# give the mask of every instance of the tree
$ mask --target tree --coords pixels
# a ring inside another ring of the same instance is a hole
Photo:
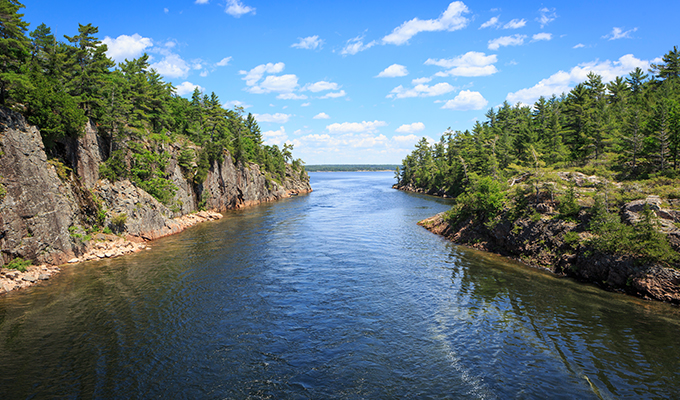
[[[25,33],[30,25],[22,20],[24,14],[19,14],[19,10],[25,6],[15,0],[0,0],[0,104],[6,105],[11,91],[16,90],[25,90],[31,87],[30,83],[22,70],[25,63],[29,56],[29,51],[30,43]]]

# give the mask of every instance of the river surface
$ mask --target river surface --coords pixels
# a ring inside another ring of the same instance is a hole
[[[449,208],[445,200],[393,190],[391,173],[311,173],[314,193],[229,213],[220,221],[202,224],[177,235],[153,242],[151,250],[125,257],[65,267],[61,274],[41,286],[0,297],[0,397],[4,399],[99,398],[190,399],[200,398],[349,399],[439,398],[524,399],[680,398],[680,313],[677,307],[644,301],[559,278],[492,255],[456,246],[416,225],[418,221]]]

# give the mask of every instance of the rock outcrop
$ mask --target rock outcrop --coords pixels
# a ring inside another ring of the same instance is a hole
[[[225,152],[224,161],[213,163],[202,185],[195,185],[184,176],[177,160],[179,146],[169,145],[171,157],[164,172],[177,189],[171,207],[164,205],[129,180],[113,182],[100,179],[99,166],[109,153],[108,141],[97,133],[96,127],[88,123],[83,136],[63,144],[62,158],[69,166],[54,160],[48,160],[40,133],[35,127],[28,125],[22,116],[0,107],[0,268],[17,258],[48,265],[57,265],[72,260],[91,259],[98,246],[92,231],[93,226],[108,227],[117,233],[136,241],[151,240],[178,232],[198,222],[220,218],[220,214],[212,212],[197,212],[200,199],[208,210],[222,211],[284,198],[294,194],[310,192],[308,177],[301,177],[288,166],[288,175],[282,184],[270,179],[254,164],[233,163],[230,155]]]
[[[605,289],[619,291],[645,298],[680,304],[680,270],[663,265],[645,263],[630,256],[601,253],[586,245],[577,244],[585,243],[589,233],[579,229],[580,222],[570,222],[547,217],[538,219],[523,218],[513,221],[503,221],[490,228],[471,219],[453,226],[446,221],[442,213],[419,222],[423,227],[454,242],[516,259],[530,266],[547,270],[556,274],[595,284]],[[567,239],[569,232],[578,233],[577,241]]]

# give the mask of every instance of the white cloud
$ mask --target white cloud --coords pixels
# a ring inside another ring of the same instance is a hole
[[[489,41],[488,44],[488,48],[491,50],[498,50],[502,46],[513,46],[522,45],[526,39],[526,35],[514,34],[516,35],[500,37]]]
[[[537,33],[532,36],[532,40],[535,41],[539,41],[543,40],[550,41],[552,38],[552,34],[548,33]]]
[[[267,145],[277,145],[279,146],[286,142],[288,137],[283,126],[281,126],[279,130],[273,131],[274,130],[262,132],[263,142]]]
[[[310,91],[316,93],[316,92],[332,90],[337,90],[341,87],[336,83],[324,81],[319,81],[311,84],[307,84],[300,90],[305,91]]]
[[[540,24],[542,29],[543,28],[548,24],[556,19],[557,16],[555,12],[555,9],[550,9],[544,7],[544,8],[540,9],[539,12],[540,16],[536,19]]]
[[[209,0],[196,0],[195,3],[198,4],[208,4]]]
[[[392,137],[392,140],[396,142],[401,143],[408,144],[417,142],[420,138],[415,135],[412,134],[408,135],[397,135]]]
[[[251,93],[258,94],[263,94],[272,92],[283,93],[289,93],[294,91],[298,85],[298,79],[296,75],[292,74],[286,74],[281,76],[269,75],[258,85],[252,86],[247,90]]]
[[[252,114],[258,122],[270,122],[274,123],[281,124],[287,123],[291,115],[287,114],[279,113],[273,114]]]
[[[274,74],[282,72],[285,67],[285,64],[281,62],[275,63],[277,64],[270,63],[258,65],[249,71],[239,71],[239,73],[246,76],[241,79],[245,80],[248,86],[253,86],[266,74]]]
[[[199,75],[202,77],[207,77],[209,74],[210,73],[206,70],[202,71],[201,72]]]
[[[327,114],[323,112],[321,112],[313,117],[313,119],[330,119],[330,116]]]
[[[575,49],[580,48],[586,47],[585,46],[585,45],[581,43],[578,44],[572,47]]]
[[[397,64],[392,64],[384,70],[377,75],[377,77],[389,77],[387,78],[396,77],[402,77],[408,75],[408,72],[405,66]]]
[[[469,11],[463,2],[457,1],[449,4],[448,8],[441,15],[438,19],[422,20],[416,18],[405,22],[401,25],[393,30],[393,32],[383,38],[382,42],[386,44],[402,45],[408,42],[412,37],[421,32],[445,31],[453,31],[461,29],[467,25],[468,19],[462,16]]]
[[[251,106],[253,105],[248,105],[240,101],[236,100],[231,100],[233,101],[228,101],[223,104],[223,107],[229,109],[237,107],[241,107],[245,109],[253,107]]]
[[[656,62],[656,60],[647,61],[635,58],[632,54],[621,56],[618,61],[597,61],[579,64],[568,72],[560,71],[541,81],[532,87],[523,89],[507,95],[507,100],[513,104],[520,102],[524,104],[532,104],[541,96],[548,97],[554,94],[568,93],[572,88],[573,84],[579,83],[587,80],[587,75],[592,72],[601,76],[604,83],[608,82],[619,76],[625,76],[637,67],[643,70],[647,70],[652,62]]]
[[[232,57],[226,57],[214,65],[221,67],[229,65],[229,63],[232,59]]]
[[[465,90],[459,93],[455,98],[446,102],[441,108],[461,111],[476,110],[480,110],[484,108],[489,102],[478,92]]]
[[[311,104],[312,103],[309,102],[301,104],[301,107],[307,107],[311,105]]]
[[[522,19],[521,20],[517,19],[514,19],[504,25],[502,29],[516,29],[524,27],[526,24],[526,20]]]
[[[412,80],[412,84],[415,85],[421,84],[428,83],[433,80],[432,79],[432,78],[427,77],[423,77],[421,78],[417,78]]]
[[[142,55],[145,49],[153,45],[152,39],[143,37],[136,33],[131,36],[125,35],[121,35],[116,38],[105,37],[102,42],[107,45],[107,56],[113,59],[118,63],[122,62],[126,59],[132,60]]]
[[[327,126],[326,128],[330,134],[345,133],[373,133],[377,132],[379,127],[387,126],[387,123],[384,121],[380,121],[377,120],[373,121],[363,121],[360,123],[352,123],[348,122],[340,123],[335,123]]]
[[[346,96],[346,92],[343,90],[338,91],[340,92],[331,92],[326,94],[326,95],[319,97],[320,99],[337,98]]]
[[[427,97],[438,96],[456,90],[456,88],[445,82],[442,82],[431,86],[423,84],[419,84],[412,88],[408,89],[405,88],[401,85],[393,89],[390,94],[385,97],[389,98],[394,98],[398,99],[416,97]]]
[[[165,14],[169,13],[169,9],[168,8],[164,8],[164,13],[167,13]]]
[[[238,0],[227,0],[227,6],[225,10],[226,13],[233,16],[237,18],[245,14],[252,13],[254,16],[256,9],[252,7],[246,6]]]
[[[498,25],[500,15],[495,17],[493,17],[481,25],[479,29],[482,29],[495,26]]]
[[[603,38],[610,40],[615,40],[625,38],[631,38],[631,33],[636,32],[638,28],[634,28],[630,30],[624,32],[622,28],[614,27],[611,33],[608,34],[602,37]]]
[[[180,96],[184,96],[190,94],[192,94],[197,87],[202,93],[204,90],[204,88],[198,85],[193,84],[187,81],[184,82],[177,86],[175,92]]]
[[[304,49],[308,49],[313,50],[322,47],[324,41],[319,39],[319,35],[314,35],[316,36],[311,36],[303,38],[299,38],[299,42],[292,44],[291,47],[295,48]]]
[[[277,95],[276,99],[285,100],[304,100],[308,98],[306,95],[302,95],[294,93],[284,93]]]
[[[420,122],[415,122],[417,123],[407,124],[401,125],[400,127],[396,129],[396,132],[403,133],[413,133],[422,131],[426,128],[425,127],[424,123]]]
[[[167,53],[161,61],[151,64],[151,68],[155,69],[158,73],[166,77],[175,78],[181,78],[186,77],[191,69],[187,62],[182,59],[179,55],[172,53]]]
[[[341,55],[354,55],[361,51],[367,50],[377,44],[377,41],[372,41],[366,44],[363,43],[363,36],[359,36],[352,39],[348,40],[345,46],[341,51]]]
[[[436,65],[445,68],[449,68],[449,71],[439,72],[435,76],[445,77],[448,76],[460,76],[471,77],[492,75],[498,71],[493,64],[497,62],[497,55],[487,55],[481,52],[471,51],[455,58],[438,60],[432,59],[425,60],[425,65]]]

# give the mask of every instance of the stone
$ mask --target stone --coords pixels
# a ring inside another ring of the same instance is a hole
[[[38,276],[38,280],[49,280],[50,276],[47,274],[41,274]]]

